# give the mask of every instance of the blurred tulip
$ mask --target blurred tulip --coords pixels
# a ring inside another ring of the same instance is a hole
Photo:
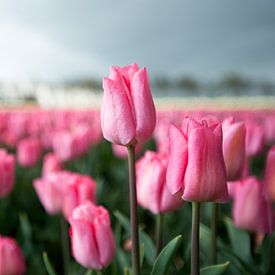
[[[72,245],[72,253],[77,262],[87,268],[99,270],[107,266],[113,259],[115,255],[115,241],[110,222],[109,213],[104,207],[95,205],[90,202],[86,202],[85,204],[81,205],[75,209],[69,221],[71,226],[70,230],[70,234]]]
[[[264,129],[259,125],[250,121],[247,121],[246,124],[246,146],[245,144],[246,152],[246,156],[249,157],[257,155],[262,152],[262,151],[264,147]]]
[[[55,172],[62,170],[62,165],[60,161],[57,156],[53,153],[49,153],[45,155],[43,161],[42,173],[43,177],[50,173]]]
[[[137,185],[137,199],[139,204],[143,207],[150,210],[152,213],[156,214],[171,211],[176,209],[180,207],[183,202],[181,198],[176,196],[172,196],[169,191],[166,182],[166,173],[168,162],[168,158],[166,153],[156,153],[151,151],[147,151],[144,156],[138,161],[136,165]]]
[[[273,201],[275,201],[275,146],[273,146],[269,151],[267,157],[265,172],[265,177],[267,198]]]
[[[26,269],[25,262],[22,252],[20,248],[15,240],[9,237],[5,237],[0,235],[0,274],[3,275],[20,275],[24,274]]]
[[[10,193],[14,185],[15,171],[15,158],[12,154],[8,154],[8,152],[4,149],[0,149],[0,198],[4,197]]]
[[[242,173],[245,159],[245,124],[242,122],[234,122],[232,117],[223,121],[222,125],[223,133],[223,154],[226,168],[227,180],[230,181],[236,180],[240,178]]]
[[[154,104],[152,99],[148,76],[145,68],[139,69],[137,64],[122,67],[114,66],[110,68],[110,76],[103,79],[103,90],[104,88],[103,102],[101,110],[101,125],[104,137],[112,143],[123,145],[128,145],[142,142],[150,138],[155,127],[156,121],[156,113]]]
[[[206,201],[225,202],[229,200],[229,198],[226,181],[226,174],[222,148],[222,129],[220,123],[215,124],[209,127],[204,119],[201,123],[191,118],[187,118],[183,120],[182,126],[179,130],[175,125],[171,124],[169,130],[169,139],[170,149],[169,162],[167,172],[167,181],[169,190],[173,194],[180,193],[183,200],[189,201],[202,202]]]
[[[242,180],[235,184],[234,196],[233,207],[233,220],[236,226],[242,229],[245,229],[257,233],[272,233],[273,222],[272,205],[270,202],[267,202],[263,193],[264,183],[256,178],[254,177],[249,177]]]
[[[35,179],[33,183],[33,185],[38,196],[43,206],[47,212],[47,213],[52,214],[58,214],[62,212],[63,194],[63,189],[65,188],[65,184],[69,184],[68,183],[71,178],[70,177],[70,173],[63,171],[65,172],[59,172],[46,174],[43,178]]]
[[[39,160],[41,156],[42,151],[42,147],[40,142],[39,139],[30,137],[31,138],[26,138],[20,141],[17,146],[17,156],[18,162],[21,166],[26,167],[31,167],[36,165]]]
[[[63,190],[63,207],[62,205],[64,215],[67,220],[70,218],[74,209],[81,204],[85,203],[86,201],[90,201],[94,203],[96,202],[96,184],[94,180],[90,177],[73,173],[71,173],[67,175],[72,178],[68,181],[68,182]]]

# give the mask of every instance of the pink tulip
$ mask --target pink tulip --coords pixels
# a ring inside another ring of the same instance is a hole
[[[242,122],[234,122],[233,118],[229,118],[224,120],[222,124],[223,134],[223,154],[226,168],[227,180],[232,181],[240,178],[242,173],[245,159],[245,124]]]
[[[233,220],[236,226],[242,229],[250,230],[250,231],[258,233],[271,233],[273,225],[272,224],[273,220],[272,209],[272,204],[266,201],[263,193],[264,183],[254,177],[249,177],[242,180],[235,184],[234,196],[233,207]]]
[[[20,165],[24,167],[31,167],[37,164],[41,156],[42,151],[42,147],[40,141],[36,138],[26,138],[22,140],[21,140],[17,146],[17,158]]]
[[[96,184],[94,180],[90,177],[82,175],[76,174],[71,174],[70,177],[72,177],[72,180],[68,182],[63,190],[63,213],[67,220],[70,218],[74,209],[81,204],[85,203],[86,201],[90,201],[94,203],[96,202]]]
[[[76,208],[73,212],[72,216],[69,221],[71,226],[70,230],[70,234],[72,245],[72,253],[77,262],[84,266],[84,267],[98,270],[104,268],[111,262],[115,255],[115,241],[111,226],[108,211],[104,207],[95,205],[90,202],[86,202],[86,203]]]
[[[15,240],[9,237],[5,237],[0,235],[0,274],[3,275],[22,275],[24,274],[26,269],[24,257],[20,248]]]
[[[156,153],[151,151],[147,151],[143,158],[138,161],[136,165],[137,173],[137,199],[139,204],[143,207],[150,210],[154,214],[171,211],[176,209],[180,207],[183,202],[180,197],[172,196],[169,191],[166,182],[166,173],[168,162],[168,157],[166,153]]]
[[[52,137],[52,142],[53,150],[55,154],[60,160],[61,161],[68,161],[74,159],[75,157],[76,140],[74,139],[72,134],[68,131],[67,130],[63,130],[63,131],[56,132]]]
[[[60,161],[57,156],[53,153],[49,153],[45,155],[43,160],[42,175],[45,176],[50,173],[55,172],[62,170],[62,165]]]
[[[4,149],[0,149],[0,198],[4,197],[10,193],[14,185],[15,169],[15,158],[12,154],[8,154],[6,150]]]
[[[147,72],[145,68],[139,69],[137,64],[122,67],[114,66],[110,68],[110,76],[103,79],[103,87],[104,91],[103,102],[101,112],[101,125],[104,138],[114,143],[124,145],[128,145],[142,142],[150,138],[155,127],[156,121],[156,113],[151,93]]]
[[[43,206],[47,212],[47,213],[52,214],[58,214],[62,212],[63,194],[63,188],[64,190],[66,184],[70,181],[70,173],[63,171],[65,172],[59,172],[47,174],[43,178],[35,179],[33,185],[38,196]]]
[[[268,199],[275,201],[275,146],[274,146],[269,150],[266,163],[265,175],[266,189],[267,189],[266,191]]]
[[[201,123],[191,118],[183,119],[182,128],[178,128],[171,123],[169,130],[169,139],[170,149],[169,162],[167,172],[167,181],[169,190],[173,194],[179,193],[184,200],[202,202],[206,201],[227,202],[229,198],[226,181],[226,174],[222,148],[222,129],[220,123],[215,124],[209,127],[204,119]]]
[[[264,147],[264,128],[259,125],[250,121],[249,121],[247,122],[246,123],[246,156],[249,157],[257,155],[262,152],[262,151]]]

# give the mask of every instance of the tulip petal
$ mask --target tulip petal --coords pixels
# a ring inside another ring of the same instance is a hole
[[[112,142],[117,144],[126,145],[130,144],[133,140],[135,136],[135,125],[134,120],[129,102],[126,94],[122,86],[110,79],[105,78],[103,79],[104,95],[103,102],[101,112],[101,122],[103,134],[106,139]]]
[[[131,94],[133,102],[135,114],[136,122],[136,139],[140,142],[147,140],[152,134],[155,127],[156,121],[156,112],[151,93],[147,72],[145,68],[138,71],[133,77],[131,84]]]
[[[85,220],[70,219],[71,229],[72,247],[72,251],[73,255],[79,263],[87,268],[96,269],[101,269],[102,265],[100,261],[99,254],[94,232],[93,225],[89,223],[84,221]]]
[[[187,144],[182,132],[174,125],[172,123],[169,128],[169,161],[167,171],[167,184],[170,192],[173,195],[183,189],[184,189],[183,182],[185,172],[187,164],[188,159],[188,155]]]

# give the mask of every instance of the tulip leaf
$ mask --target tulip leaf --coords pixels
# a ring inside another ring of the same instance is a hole
[[[221,275],[225,273],[229,266],[230,262],[228,260],[226,263],[209,266],[206,267],[201,269],[200,272],[201,275]]]
[[[246,231],[238,229],[238,228],[234,226],[231,219],[227,217],[226,216],[225,221],[226,227],[227,229],[231,244],[233,248],[234,253],[240,257],[240,258],[246,262],[252,262],[251,249],[250,237],[248,233]]]
[[[143,242],[140,246],[140,266],[142,269],[144,258],[145,250],[144,246],[145,247],[144,243]]]
[[[160,253],[155,262],[152,270],[151,275],[163,275],[167,274],[171,261],[177,250],[178,249],[182,239],[182,238],[181,234],[170,241],[163,249]]]
[[[44,264],[49,275],[57,275],[57,274],[52,265],[50,261],[46,252],[43,252],[43,258]]]
[[[144,244],[144,254],[145,258],[150,265],[153,265],[156,257],[156,249],[153,242],[149,236],[143,231],[140,228],[140,242]],[[128,218],[120,212],[117,209],[114,213],[114,214],[118,221],[125,230],[130,234],[130,222]]]
[[[262,243],[260,251],[261,253],[261,270],[264,274],[268,274],[270,270],[272,257],[272,248],[274,245],[275,241],[275,237],[274,235],[268,236],[270,235],[266,235],[263,240]],[[271,273],[273,274],[272,271]]]

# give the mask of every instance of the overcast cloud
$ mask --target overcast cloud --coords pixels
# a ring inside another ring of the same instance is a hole
[[[149,0],[118,0],[114,1],[72,0],[0,0],[0,80],[43,80],[58,81],[71,78],[76,78],[95,75],[100,76],[108,74],[108,67],[114,64],[121,65],[134,62],[147,66],[151,75],[169,75],[173,76],[186,73],[207,79],[211,79],[219,77],[225,73],[234,71],[258,78],[274,78],[275,72],[275,0],[269,0],[213,0],[195,1],[179,0],[175,1]]]

